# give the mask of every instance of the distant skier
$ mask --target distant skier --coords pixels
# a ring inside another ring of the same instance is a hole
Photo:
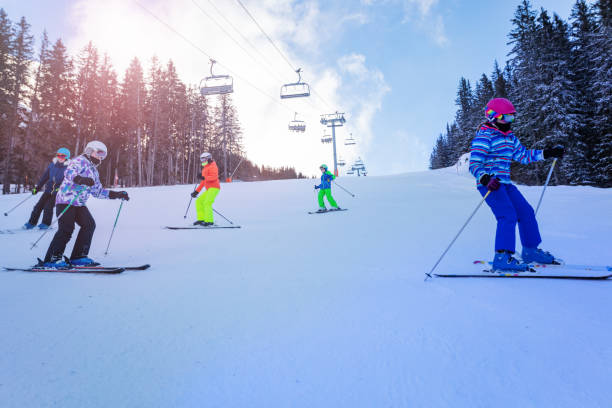
[[[57,192],[63,180],[65,170],[68,164],[67,160],[70,158],[70,151],[63,147],[57,150],[56,156],[48,166],[35,187],[32,191],[32,195],[36,195],[44,185],[44,191],[40,199],[34,207],[28,222],[24,224],[24,229],[31,229],[35,227],[38,222],[41,212],[43,212],[42,222],[37,226],[41,229],[48,229],[52,222],[55,203]]]
[[[214,224],[213,210],[212,206],[220,190],[220,185],[218,173],[218,168],[210,153],[206,152],[200,155],[202,166],[201,182],[191,194],[191,196],[195,199],[204,187],[205,191],[196,201],[197,220],[192,225],[210,226]]]
[[[552,264],[556,262],[554,256],[538,248],[542,241],[533,209],[520,192],[511,182],[510,173],[510,165],[513,160],[525,164],[553,157],[560,158],[564,155],[564,147],[558,146],[544,150],[526,149],[510,129],[515,117],[516,110],[510,101],[504,98],[495,98],[488,103],[485,109],[486,122],[481,124],[471,145],[470,173],[477,179],[477,188],[483,197],[490,190],[491,192],[486,200],[497,220],[497,225],[493,269],[503,271],[525,271],[529,269],[529,263]],[[516,227],[517,221],[522,245],[522,263],[514,258]]]
[[[89,195],[99,198],[130,200],[126,191],[112,191],[104,189],[100,181],[97,167],[107,155],[107,148],[101,141],[92,141],[87,144],[83,154],[72,160],[65,171],[64,179],[59,189],[56,199],[56,212],[58,216],[58,229],[48,249],[42,266],[56,268],[64,268],[70,266],[62,259],[65,248],[71,237],[76,223],[81,226],[70,257],[70,264],[80,266],[88,266],[98,264],[88,257],[91,243],[96,224],[86,205]]]
[[[335,175],[328,171],[328,166],[325,164],[323,164],[319,167],[322,173],[321,180],[320,184],[314,186],[315,190],[320,189],[318,196],[319,210],[318,208],[317,212],[323,212],[327,211],[324,200],[326,196],[329,203],[333,210],[339,210],[340,208],[337,204],[333,197],[331,193],[331,181],[335,180]]]

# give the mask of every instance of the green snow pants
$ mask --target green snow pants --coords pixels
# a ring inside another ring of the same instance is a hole
[[[327,199],[332,208],[337,208],[338,206],[331,194],[331,189],[320,189],[319,193],[318,194],[318,199],[319,207],[321,208],[325,208],[324,197],[327,197]]]
[[[199,221],[210,222],[214,222],[213,217],[213,211],[212,206],[214,202],[216,197],[220,190],[216,188],[212,187],[209,188],[202,194],[196,199],[196,203],[197,218]]]

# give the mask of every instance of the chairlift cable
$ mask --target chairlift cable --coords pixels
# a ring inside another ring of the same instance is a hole
[[[193,4],[205,15],[211,20],[239,47],[252,59],[261,66],[268,71],[268,73],[278,81],[282,83],[282,80],[279,79],[275,73],[271,71],[268,67],[262,63],[257,59],[245,48],[219,23],[208,13],[194,0],[192,0]]]
[[[236,0],[245,12],[251,19],[256,25],[268,40],[277,51],[287,63],[294,72],[296,69],[282,51],[278,48],[274,42],[248,10],[244,5],[241,0]],[[313,88],[312,91],[329,109],[333,109]]]
[[[214,59],[210,55],[196,44],[183,35],[144,6],[137,0],[133,0],[136,4],[178,36],[180,37],[194,48],[206,56],[210,59]],[[289,111],[294,111],[278,101],[278,99],[268,94],[260,88],[249,81],[247,79],[236,73],[227,66],[217,61],[217,64],[221,66],[230,72],[231,72],[238,78],[239,78],[252,87],[285,109]]]
[[[223,19],[229,26],[233,28],[233,30],[239,34],[242,38],[252,49],[256,51],[261,58],[261,60],[269,63],[267,58],[248,38],[232,23],[230,19],[228,19],[214,3],[212,0],[207,0],[207,1]],[[278,73],[274,73],[275,78],[281,83],[283,82],[279,77]]]
[[[191,0],[198,9],[218,26],[222,31],[252,59],[266,70],[277,81],[282,84],[283,82],[274,71],[257,59],[246,49],[217,21],[198,4],[195,0]],[[273,66],[264,55],[233,25],[216,6],[211,0],[207,0],[215,9],[220,16],[254,49],[258,52],[261,57],[270,65]],[[308,101],[311,106],[313,113],[318,114],[318,110],[313,101],[309,99]],[[329,105],[317,94],[320,100],[329,108]]]

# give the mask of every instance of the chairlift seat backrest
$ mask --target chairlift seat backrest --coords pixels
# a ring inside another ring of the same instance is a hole
[[[285,99],[301,97],[306,97],[310,96],[310,88],[308,84],[304,83],[294,83],[290,84],[286,84],[281,87],[280,95],[281,99]]]

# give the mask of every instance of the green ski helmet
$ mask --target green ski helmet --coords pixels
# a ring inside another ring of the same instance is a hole
[[[323,164],[319,167],[325,169],[326,172],[328,170],[328,166],[325,164]]]

